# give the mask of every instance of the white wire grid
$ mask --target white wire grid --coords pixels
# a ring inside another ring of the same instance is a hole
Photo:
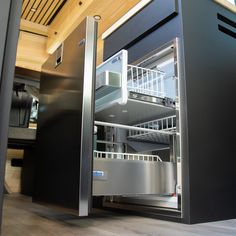
[[[94,158],[99,158],[112,159],[129,160],[147,161],[156,161],[162,162],[161,158],[159,156],[155,155],[138,154],[130,153],[124,153],[110,152],[98,151],[94,150]]]
[[[165,73],[158,70],[156,70],[148,69],[132,65],[128,65],[128,72],[127,83],[128,91],[130,91],[148,95],[158,97],[164,98],[165,97],[164,84],[164,79]]]
[[[171,116],[163,118],[150,121],[142,123],[133,126],[136,127],[150,129],[150,131],[131,130],[129,130],[128,137],[129,138],[134,138],[138,136],[150,134],[152,134],[152,130],[156,130],[163,134],[173,134],[176,130],[176,115],[172,116]]]

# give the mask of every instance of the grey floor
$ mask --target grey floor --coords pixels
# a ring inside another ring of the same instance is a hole
[[[100,212],[90,217],[80,219],[74,216],[56,212],[48,208],[32,203],[30,198],[25,197],[18,195],[7,195],[5,199],[3,215],[3,221],[2,236],[59,236],[96,235],[148,235],[167,236],[208,235],[212,236],[225,235],[236,235],[236,219],[232,220],[217,222],[194,225],[187,225],[148,218],[137,216],[130,216],[108,212]]]

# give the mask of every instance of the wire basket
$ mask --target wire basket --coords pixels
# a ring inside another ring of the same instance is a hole
[[[133,126],[141,128],[150,129],[150,131],[131,130],[129,130],[128,137],[129,138],[133,138],[150,135],[152,138],[153,140],[153,135],[156,135],[156,133],[153,133],[152,130],[158,131],[163,134],[169,135],[173,134],[176,130],[176,115],[172,116],[162,118],[142,123]]]
[[[161,72],[162,71],[156,70],[148,69],[132,65],[128,65],[128,69],[127,84],[128,90],[134,92],[152,96],[164,98],[165,97],[164,86],[164,77],[165,73]]]

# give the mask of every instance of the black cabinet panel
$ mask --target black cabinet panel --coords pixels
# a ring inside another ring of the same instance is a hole
[[[160,0],[154,0],[147,6],[137,14],[130,19],[123,25],[105,39],[104,50],[104,61],[115,53],[122,49],[126,49],[132,45],[136,42],[143,38],[151,32],[160,27],[170,20],[174,18],[178,13],[178,2],[175,0],[170,0],[166,1]]]

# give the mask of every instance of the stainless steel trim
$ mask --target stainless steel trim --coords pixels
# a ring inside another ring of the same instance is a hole
[[[179,135],[180,155],[176,157],[179,161],[177,171],[177,175],[180,174],[181,182],[181,218],[185,218],[190,215],[189,210],[189,188],[188,190],[189,182],[188,175],[183,172],[187,171],[188,161],[188,130],[186,104],[186,89],[185,80],[184,59],[185,61],[184,54],[184,48],[183,39],[177,38],[175,43],[176,57],[178,62],[176,68],[178,72],[177,77],[178,81],[178,86],[179,90],[178,93],[179,102],[178,100],[179,128]]]
[[[91,17],[87,17],[86,22],[87,27],[86,28],[85,56],[84,61],[84,75],[83,96],[82,115],[81,138],[81,150],[80,167],[79,200],[79,216],[87,216],[89,212],[89,208],[92,188],[92,180],[91,175],[92,171],[93,143],[91,138],[89,134],[93,134],[94,108],[94,93],[95,89],[96,67],[96,46],[97,34],[94,32],[97,32],[97,24],[95,20]]]
[[[178,209],[178,197],[176,196],[170,196],[152,195],[141,195],[143,196],[125,197],[119,196],[113,198],[113,202],[115,202],[121,204],[130,204],[134,205],[135,204],[140,206],[144,206],[157,207],[175,211]]]

